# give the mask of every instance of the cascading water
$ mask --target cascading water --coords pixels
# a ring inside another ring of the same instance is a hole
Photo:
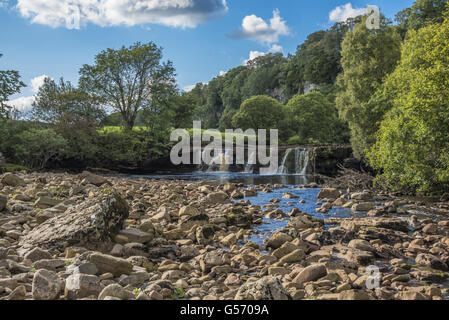
[[[280,174],[288,174],[290,173],[299,175],[304,176],[308,174],[309,164],[310,160],[309,149],[297,147],[298,148],[291,148],[287,149],[285,153],[280,166],[277,173]],[[294,158],[291,156],[294,151]],[[291,162],[293,159],[293,165]]]
[[[282,161],[277,173],[280,174],[284,174],[288,173],[287,170],[286,166],[286,162],[289,156],[293,150],[293,149],[290,148],[289,150],[288,148],[285,154]]]

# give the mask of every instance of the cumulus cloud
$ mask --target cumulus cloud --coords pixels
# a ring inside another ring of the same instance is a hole
[[[267,53],[266,52],[254,51],[250,51],[249,55],[249,59],[245,60],[244,59],[243,65],[245,65],[245,66],[251,61],[259,57],[267,55]]]
[[[187,93],[192,91],[196,86],[197,85],[188,85],[187,87],[186,85],[183,89],[183,91]]]
[[[32,104],[33,104],[36,98],[35,96],[39,91],[40,87],[44,84],[44,80],[49,77],[45,75],[41,75],[30,80],[30,88],[31,88],[34,95],[31,96],[21,97],[8,101],[7,104],[20,112],[26,112],[32,109]]]
[[[283,47],[281,45],[275,44],[271,46],[270,51],[272,53],[282,53],[283,51]]]
[[[46,78],[50,78],[48,76],[44,74],[44,75],[39,76],[32,79],[31,80],[31,88],[34,93],[38,93],[40,88],[41,87],[42,87]]]
[[[77,29],[90,23],[104,27],[121,25],[130,26],[148,24],[159,24],[172,27],[191,28],[195,27],[200,23],[211,19],[228,11],[226,0],[18,0],[17,8],[22,17],[30,19],[32,23],[47,25],[53,27],[66,27],[70,29]]]
[[[251,15],[247,16],[243,19],[241,28],[229,36],[233,38],[250,39],[265,44],[270,44],[279,42],[279,36],[284,36],[289,34],[290,30],[286,23],[286,21],[281,18],[280,13],[278,9],[273,11],[273,16],[268,23],[261,18],[255,15]]]
[[[347,4],[340,6],[339,6],[332,10],[329,14],[329,18],[331,22],[343,22],[347,20],[349,18],[354,18],[358,16],[363,15],[366,13],[366,8],[353,8],[351,3],[347,3]]]

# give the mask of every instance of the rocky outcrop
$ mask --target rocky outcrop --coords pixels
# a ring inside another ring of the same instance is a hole
[[[111,189],[105,189],[99,198],[89,199],[82,203],[67,210],[64,214],[55,216],[42,224],[35,228],[20,241],[20,245],[26,248],[40,247],[50,249],[61,249],[73,245],[83,245],[94,247],[103,243],[111,240],[119,233],[123,226],[123,224],[129,213],[129,207],[125,200],[115,191]]]

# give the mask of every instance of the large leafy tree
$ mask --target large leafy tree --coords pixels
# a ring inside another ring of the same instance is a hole
[[[432,25],[409,33],[409,39],[404,43],[400,65],[388,78],[384,85],[385,91],[389,93],[388,97],[392,99],[393,109],[388,112],[377,135],[377,141],[368,155],[372,165],[383,172],[382,178],[391,188],[428,191],[448,190],[449,186],[449,40],[449,22],[447,14],[445,21],[441,24]]]
[[[0,70],[0,117],[8,117],[10,112],[11,108],[7,103],[9,97],[14,94],[19,93],[21,88],[27,86],[20,80],[20,76],[18,71],[12,70],[8,70],[4,71]],[[0,54],[0,58],[3,56]]]
[[[241,106],[240,110],[235,114],[232,121],[235,128],[239,128],[244,130],[248,129],[252,129],[256,130],[261,129],[278,129],[281,122],[284,117],[284,110],[282,105],[276,100],[267,96],[255,96],[244,101]]]
[[[416,0],[412,6],[401,11],[396,15],[396,20],[398,23],[398,29],[404,37],[408,30],[417,30],[428,25],[436,23],[442,23],[444,19],[443,13],[448,10],[447,0]]]
[[[385,104],[379,104],[373,103],[372,99],[378,99],[374,95],[382,84],[385,77],[393,71],[400,58],[400,52],[401,38],[394,28],[390,27],[384,22],[380,30],[370,30],[366,29],[366,17],[353,30],[347,33],[342,45],[342,61],[343,73],[339,75],[337,82],[341,90],[337,95],[336,104],[340,115],[349,125],[351,132],[351,142],[356,156],[363,158],[367,149],[374,141],[374,135],[378,129],[378,124],[386,111]]]
[[[31,113],[32,117],[37,121],[44,122],[53,126],[54,130],[68,141],[69,148],[67,150],[66,156],[81,161],[94,158],[99,149],[97,138],[98,138],[97,128],[105,117],[105,111],[99,98],[91,95],[75,87],[70,83],[61,78],[58,84],[50,78],[46,78],[37,95]]]
[[[147,109],[151,113],[167,101],[167,97],[174,92],[175,80],[175,71],[170,61],[162,63],[162,49],[151,42],[144,44],[137,42],[136,44],[116,50],[108,49],[97,55],[93,65],[84,65],[80,71],[80,88],[84,91],[88,92],[101,98],[108,106],[121,113],[127,130],[133,128],[139,111]]]
[[[319,143],[344,142],[342,129],[344,125],[338,117],[337,111],[334,104],[328,98],[318,91],[313,91],[305,95],[296,95],[287,103],[287,114],[290,127],[293,131],[296,139],[295,143]]]

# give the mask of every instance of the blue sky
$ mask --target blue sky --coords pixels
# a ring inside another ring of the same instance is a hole
[[[254,56],[264,52],[283,50],[284,54],[295,53],[297,46],[305,40],[308,34],[321,29],[329,28],[333,23],[329,14],[338,7],[343,6],[332,14],[333,19],[337,20],[365,8],[368,4],[377,5],[386,16],[392,18],[399,10],[412,5],[413,0],[386,0],[354,1],[322,0],[318,1],[300,0],[77,0],[0,0],[0,52],[4,55],[0,60],[0,69],[19,69],[23,81],[29,85],[13,98],[31,97],[39,83],[40,76],[45,75],[56,79],[62,76],[76,84],[78,78],[78,70],[85,63],[92,64],[95,54],[106,48],[118,48],[123,45],[130,45],[137,41],[145,42],[152,41],[163,47],[164,58],[171,60],[176,68],[179,87],[184,88],[199,82],[206,82],[219,74],[243,63],[248,59],[252,50]],[[81,24],[79,29],[68,29],[63,19],[66,2],[76,3],[81,13]],[[104,6],[100,16],[91,6],[102,1]],[[245,18],[245,28],[241,24]]]

